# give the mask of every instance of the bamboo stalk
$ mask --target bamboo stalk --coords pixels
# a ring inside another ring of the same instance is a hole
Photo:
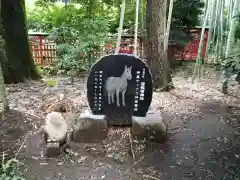
[[[203,57],[203,47],[204,39],[205,29],[207,22],[208,18],[209,10],[210,9],[208,4],[205,4],[206,12],[204,19],[204,21],[201,33],[201,37],[198,49],[198,52],[195,65],[193,74],[192,79],[192,83],[193,83],[196,77],[196,75],[198,75],[198,79],[200,79],[201,69]]]
[[[233,1],[234,0],[230,0],[228,6],[228,10],[227,11],[228,13],[227,18],[226,27],[225,31],[229,33],[230,24],[232,16]],[[225,44],[224,53],[226,50],[227,42],[227,38],[225,38]]]
[[[215,7],[216,9],[217,0],[214,0],[213,7],[212,5],[211,12],[211,16],[209,26],[208,36],[206,48],[206,54],[205,52],[204,62],[208,63],[206,62],[208,62],[208,58],[210,46],[212,39],[213,32],[213,28],[214,22],[216,18],[216,14]]]
[[[230,25],[231,16],[232,8],[233,0],[229,0],[228,10],[227,21],[226,25],[229,29]]]
[[[168,16],[166,29],[165,34],[164,49],[165,52],[167,52],[168,48],[168,42],[170,30],[171,22],[173,7],[173,0],[170,0],[169,8],[168,12]]]
[[[239,8],[240,0],[235,0],[233,8],[232,16],[230,24],[230,30],[228,34],[228,38],[226,48],[225,54],[225,58],[229,57],[230,56],[232,45],[233,47],[234,39],[235,39],[234,36],[236,28],[237,21],[237,17],[239,10]]]
[[[139,10],[139,0],[136,0],[136,11],[135,24],[135,28],[134,43],[134,56],[137,56],[137,47],[138,33],[138,24]]]
[[[223,35],[224,31],[223,26],[224,16],[225,0],[221,0],[221,9],[220,24],[220,46],[219,50],[220,58],[223,59],[224,57],[224,42]]]
[[[219,38],[220,34],[219,23],[220,17],[219,19],[220,11],[220,1],[218,0],[217,3],[216,10],[217,8],[216,19],[216,25],[215,34],[216,42],[214,52],[214,63],[215,65],[218,61],[219,53],[219,40],[220,42]]]
[[[126,4],[126,0],[122,0],[121,9],[120,19],[118,32],[118,36],[116,45],[115,54],[118,54],[120,49],[120,43],[122,34],[123,28],[124,17]]]
[[[231,48],[232,50],[235,39],[235,34],[236,26],[238,22],[237,19],[239,11],[240,0],[235,0],[233,4],[233,9],[231,13],[230,11],[230,19],[231,17],[230,25],[230,29],[228,35],[226,47],[225,54],[225,59],[229,59],[227,58],[230,57],[231,52]],[[225,79],[223,83],[222,84],[222,92],[225,94],[227,94],[228,86],[228,81],[229,77],[228,76],[228,72],[224,69],[223,73],[225,77]]]

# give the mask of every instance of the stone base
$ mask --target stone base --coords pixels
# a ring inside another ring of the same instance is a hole
[[[228,88],[231,87],[240,87],[240,71],[239,73],[233,74],[232,73],[229,77],[225,77],[222,82],[222,93],[227,94],[228,92]]]
[[[140,139],[154,140],[155,141],[161,143],[165,141],[167,137],[167,126],[162,117],[160,114],[150,114],[145,117],[134,117],[132,118],[132,122],[131,133],[133,137],[136,137]]]
[[[74,128],[73,131],[72,138],[74,142],[85,143],[95,143],[100,142],[106,138],[108,131],[107,121],[105,120],[105,116],[103,115],[94,115],[89,111],[87,111],[79,115],[75,118]]]
[[[52,142],[49,138],[48,140],[49,136],[45,131],[44,133],[44,140],[46,144],[46,150],[45,155],[48,157],[54,157],[58,156],[61,152],[62,151],[62,147],[66,144],[67,140],[66,141],[67,135],[66,133],[64,137],[62,140],[61,140]]]
[[[60,143],[58,142],[48,142],[47,144],[46,151],[45,155],[48,157],[55,157],[59,155],[61,151]]]

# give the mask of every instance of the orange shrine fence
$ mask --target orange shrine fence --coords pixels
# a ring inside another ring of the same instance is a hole
[[[37,63],[43,66],[43,65],[47,65],[56,63],[58,57],[57,56],[57,45],[54,41],[50,41],[46,38],[47,34],[30,34],[29,37],[30,45],[32,53],[33,60]],[[133,40],[130,35],[129,37],[124,35],[121,42],[121,46],[119,52],[120,53],[125,53],[132,54],[134,53],[133,46]],[[113,54],[115,50],[115,46],[110,44],[110,39],[109,41],[105,46],[101,47],[96,50],[93,51],[93,55],[95,58],[99,58],[104,55],[109,54]],[[141,41],[139,38],[138,43],[137,51],[138,56],[142,56],[142,46]],[[84,57],[87,55],[81,55]]]
[[[35,62],[41,65],[47,65],[56,63],[57,59],[57,45],[54,41],[50,41],[45,37],[49,34],[45,33],[41,33],[37,34],[29,34],[30,45],[32,51],[32,55]],[[189,30],[192,37],[188,44],[179,49],[176,45],[169,43],[168,52],[168,59],[173,60],[186,60],[195,61],[197,56],[199,44],[200,40],[201,28],[193,28]],[[129,35],[123,35],[122,38],[120,50],[119,52],[121,53],[134,54],[133,41],[133,36]],[[109,37],[109,43],[99,49],[94,51],[93,54],[94,57],[97,58],[107,54],[113,54],[115,50],[115,45],[111,45],[110,42],[111,39],[115,41],[116,37]],[[143,57],[143,41],[139,36],[138,41],[137,50],[137,54],[139,57]],[[206,28],[204,35],[203,52],[205,55],[208,30]],[[85,56],[87,55],[83,55],[83,57]]]
[[[30,44],[31,49],[32,53],[33,60],[37,63],[41,65],[53,64],[54,63],[57,61],[57,46],[55,42],[47,40],[46,38],[39,36],[29,36]]]

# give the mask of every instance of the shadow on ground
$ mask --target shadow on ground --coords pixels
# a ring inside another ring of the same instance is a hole
[[[185,128],[183,132],[179,132],[172,135],[169,141],[163,146],[156,145],[149,146],[148,150],[145,153],[148,157],[144,163],[146,167],[151,164],[157,170],[163,172],[161,179],[171,179],[182,180],[193,179],[216,180],[220,179],[222,180],[226,179],[227,180],[231,179],[236,180],[240,178],[240,172],[238,168],[240,165],[240,112],[240,108],[236,107],[229,107],[229,105],[223,105],[219,102],[215,101],[216,102],[203,102],[198,105],[199,111],[199,116],[195,115],[191,117],[191,120],[184,125]],[[167,152],[161,153],[161,147],[165,147],[167,147]],[[153,148],[156,151],[152,154]]]
[[[236,168],[240,166],[240,138],[239,129],[240,118],[239,114],[240,108],[236,107],[230,107],[219,102],[196,102],[200,114],[189,117],[189,121],[185,123],[180,132],[173,133],[165,144],[160,145],[152,143],[148,143],[143,153],[137,155],[137,162],[134,162],[131,157],[123,160],[113,159],[106,156],[106,149],[104,143],[94,144],[73,144],[72,149],[79,154],[75,156],[64,155],[56,159],[47,159],[40,157],[41,152],[44,146],[42,139],[38,134],[31,134],[26,143],[26,147],[19,156],[20,160],[23,160],[28,167],[26,171],[27,180],[43,180],[47,179],[62,180],[67,179],[71,180],[82,179],[88,180],[93,179],[104,179],[111,180],[115,179],[128,180],[150,179],[183,180],[193,180],[197,179],[212,180],[224,179],[229,180],[236,180],[240,178],[240,171]],[[86,151],[91,148],[95,151]]]
[[[194,180],[198,179],[209,180],[238,180],[240,177],[240,173],[237,168],[240,164],[240,108],[236,106],[240,104],[236,98],[231,104],[225,104],[221,101],[206,100],[216,93],[217,99],[222,99],[217,90],[206,92],[209,87],[198,90],[198,97],[190,93],[195,91],[188,87],[181,88],[180,91],[168,93],[162,93],[155,96],[155,106],[152,111],[161,109],[164,117],[168,122],[174,121],[172,128],[177,128],[171,131],[168,141],[164,144],[147,143],[147,146],[144,151],[136,154],[136,161],[133,160],[129,151],[129,144],[128,139],[121,140],[122,136],[116,136],[101,143],[95,144],[72,144],[72,150],[78,154],[74,155],[63,155],[59,158],[47,159],[42,156],[42,152],[44,148],[43,137],[37,132],[41,119],[16,111],[12,111],[8,114],[2,114],[0,121],[1,134],[0,138],[1,142],[0,148],[4,151],[11,152],[17,152],[19,148],[24,143],[18,157],[27,167],[25,174],[27,180],[89,180],[93,179],[98,180],[102,179],[109,180],[159,180]],[[38,106],[41,102],[42,95],[39,82],[36,82],[36,98],[32,92],[28,92],[29,88],[23,84],[16,93],[16,87],[9,87],[13,90],[11,100],[13,104],[16,98],[22,98],[20,101],[27,110],[37,110]],[[78,95],[84,91],[80,89],[83,85],[79,83],[79,87],[70,86],[65,89],[75,101],[83,102],[83,98]],[[114,156],[109,153],[110,150],[116,152]],[[163,96],[169,96],[169,99],[163,99]],[[169,106],[164,107],[164,103],[169,103]],[[117,143],[119,148],[113,149]],[[180,126],[175,127],[175,123]],[[158,102],[163,100],[162,104]],[[79,105],[79,109],[83,107]],[[208,83],[212,86],[213,83]]]
[[[0,146],[1,152],[4,152],[5,154],[12,155],[16,152],[21,145],[22,141],[26,135],[26,131],[27,132],[31,129],[35,130],[33,126],[40,122],[40,119],[34,116],[32,116],[28,114],[24,114],[24,113],[17,110],[9,110],[8,112],[4,112],[0,113],[0,127],[1,131],[0,132],[0,139],[1,143]]]

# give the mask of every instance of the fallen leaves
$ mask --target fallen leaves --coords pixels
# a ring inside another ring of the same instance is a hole
[[[74,106],[72,101],[63,94],[58,94],[52,97],[49,97],[44,101],[40,107],[40,109],[47,113],[49,113],[53,111],[60,112],[73,112],[75,107]]]
[[[152,103],[149,112],[157,112],[161,111],[161,113],[167,122],[171,134],[192,131],[192,129],[184,127],[186,123],[194,117],[200,117],[199,120],[204,119],[204,113],[207,112],[215,115],[219,115],[219,122],[223,125],[232,124],[239,128],[237,125],[239,123],[237,118],[240,113],[235,107],[240,104],[237,98],[238,94],[234,96],[228,95],[227,96],[220,93],[218,83],[214,77],[209,79],[205,78],[200,82],[192,84],[181,77],[175,77],[174,80],[175,89],[170,92],[154,93]],[[92,145],[81,145],[82,150],[78,149],[66,160],[63,158],[61,162],[53,162],[56,164],[67,169],[69,163],[79,169],[84,166],[84,170],[90,172],[89,179],[109,179],[109,172],[114,172],[118,176],[122,176],[126,179],[132,179],[157,180],[161,179],[162,174],[153,167],[142,167],[141,165],[147,157],[145,156],[146,142],[130,138],[128,128],[111,128],[110,126],[108,137],[102,144]],[[25,83],[21,83],[17,85],[8,85],[8,95],[11,107],[20,109],[28,116],[23,118],[21,122],[26,124],[30,123],[31,126],[25,125],[21,128],[25,131],[32,131],[35,135],[41,121],[33,118],[34,115],[41,119],[46,111],[52,111],[54,106],[58,104],[64,104],[67,110],[73,111],[73,106],[75,111],[80,112],[88,107],[87,99],[85,95],[84,80],[77,80],[74,85],[70,85],[57,82],[58,86],[54,87],[47,87],[36,81],[30,81]],[[16,123],[16,119],[9,117],[2,120],[1,128],[11,130],[8,132],[15,132],[16,128],[21,126]],[[187,155],[181,158],[177,157],[176,162],[166,165],[173,171],[177,168],[182,168],[185,161],[193,159],[193,157]],[[207,143],[213,139],[217,141],[220,145],[228,142],[230,137],[214,137],[214,134],[205,138],[201,139],[201,143]],[[0,131],[1,138],[4,137],[2,144],[10,146],[16,144],[16,141],[11,141],[6,138],[7,133],[4,131]],[[50,163],[40,162],[44,157],[33,157],[32,159],[39,162],[40,166],[44,166],[46,171],[49,169]],[[198,138],[196,132],[189,132],[194,138]],[[235,159],[240,159],[240,154],[236,153],[234,155]],[[153,148],[152,151],[159,153],[165,154],[168,152],[160,152]],[[214,154],[219,153],[210,148],[210,152]],[[210,103],[207,107],[203,108],[202,104]],[[235,132],[235,139],[239,137],[239,133]],[[29,145],[30,151],[34,151],[36,147],[33,148]],[[219,124],[215,124],[212,128],[217,128]],[[63,103],[64,97],[69,99]],[[189,172],[188,176],[193,176],[192,172]],[[229,117],[228,114],[234,115],[236,117]],[[173,153],[177,153],[175,150],[170,148]],[[233,95],[235,92],[230,90],[229,92]],[[203,166],[206,165],[202,162],[198,163]],[[106,174],[99,173],[106,170]],[[230,108],[224,109],[227,104]],[[225,129],[220,129],[223,133]],[[20,133],[18,137],[23,136]],[[60,176],[64,175],[63,171]],[[32,167],[37,169],[40,167]],[[96,174],[92,175],[93,171]],[[46,99],[51,100],[47,102]]]

